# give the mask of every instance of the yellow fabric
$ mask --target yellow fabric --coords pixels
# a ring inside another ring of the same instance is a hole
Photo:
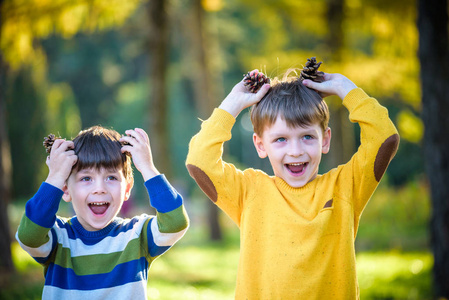
[[[223,143],[231,138],[231,130],[236,120],[224,110],[216,109],[208,120],[203,123],[200,132],[192,138],[186,163],[189,171],[198,184],[239,227],[241,245],[235,299],[359,299],[354,243],[361,213],[378,184],[375,175],[375,167],[380,178],[396,151],[399,138],[386,109],[360,89],[354,89],[345,98],[343,102],[350,112],[350,121],[359,123],[361,128],[361,146],[349,162],[334,169],[323,175],[318,175],[316,179],[301,188],[293,188],[281,179],[251,168],[243,171],[222,160]]]

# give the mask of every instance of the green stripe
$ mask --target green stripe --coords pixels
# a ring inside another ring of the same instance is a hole
[[[50,229],[38,225],[33,222],[24,214],[21,220],[18,230],[18,236],[20,241],[25,245],[32,248],[37,248],[41,246],[49,241],[48,233]]]
[[[111,272],[115,266],[134,260],[138,259],[141,257],[145,256],[146,251],[141,246],[140,240],[136,238],[130,241],[123,252],[119,252],[104,254],[98,254],[75,257],[71,257],[71,252],[69,248],[63,248],[60,243],[57,250],[58,254],[54,263],[65,268],[70,268],[78,275],[86,275],[106,273]],[[142,251],[138,252],[133,248],[139,247]]]
[[[188,219],[187,214],[183,205],[174,210],[166,213],[157,213],[158,226],[161,233],[175,233],[187,228],[188,224]]]
[[[56,252],[55,263],[61,267],[73,269],[77,275],[86,275],[106,273],[111,272],[116,265],[124,263],[144,257],[146,257],[149,264],[155,259],[148,254],[148,245],[147,230],[150,219],[146,220],[139,238],[131,239],[123,251],[105,254],[97,254],[74,257],[71,257],[71,253],[70,248],[65,248],[60,244],[58,244]],[[136,247],[141,250],[137,252]]]

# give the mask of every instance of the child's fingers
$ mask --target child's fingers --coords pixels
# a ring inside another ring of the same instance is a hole
[[[132,146],[124,145],[126,146],[122,146],[121,151],[121,153],[125,153],[127,152],[132,155],[133,146],[132,148]]]
[[[311,89],[313,89],[318,91],[322,90],[319,88],[321,87],[321,83],[315,82],[311,80],[307,79],[306,79],[301,83],[307,87]]]
[[[271,85],[269,84],[264,84],[259,90],[256,94],[257,102],[258,102],[264,97],[271,87]]]
[[[150,141],[148,134],[143,129],[139,128],[135,128],[135,131],[142,136],[147,143],[151,142]]]
[[[134,130],[126,130],[125,132],[126,136],[124,136],[119,140],[121,141],[125,141],[131,145],[133,146],[137,144],[135,143],[142,143],[145,141],[144,137],[140,136],[142,135],[140,134]]]
[[[69,149],[74,149],[74,145],[73,141],[68,141],[64,139],[58,139],[56,140],[55,140],[52,146],[50,153],[50,155],[53,153],[61,153],[67,151],[71,150]]]

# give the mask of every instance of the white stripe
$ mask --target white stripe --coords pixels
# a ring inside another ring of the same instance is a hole
[[[49,231],[47,235],[49,236],[49,241],[42,245],[37,248],[33,248],[25,245],[21,242],[18,236],[18,232],[16,232],[16,236],[15,234],[16,239],[19,243],[23,250],[24,250],[28,253],[33,257],[38,258],[43,258],[47,257],[50,253],[52,249],[52,242],[53,238],[51,232]]]
[[[152,216],[144,215],[139,217],[139,221],[135,223],[133,227],[125,232],[121,232],[116,236],[108,236],[99,242],[92,245],[86,245],[79,239],[74,240],[69,238],[67,232],[66,228],[59,228],[56,223],[54,227],[55,228],[58,236],[58,242],[65,248],[69,248],[71,252],[71,257],[99,254],[100,253],[105,254],[119,252],[123,251],[131,240],[139,237],[146,219],[150,218]]]
[[[175,244],[179,239],[181,239],[187,230],[187,228],[184,229],[176,233],[164,233],[160,232],[158,226],[157,217],[155,217],[150,221],[151,223],[151,231],[153,236],[153,240],[156,245],[160,247],[165,246],[171,246]]]
[[[84,300],[87,299],[91,300],[118,299],[138,299],[147,300],[146,292],[147,286],[146,288],[147,283],[144,279],[143,281],[134,282],[110,288],[91,290],[66,290],[59,288],[51,286],[45,285],[43,290],[42,299],[68,299],[73,300],[80,299]]]

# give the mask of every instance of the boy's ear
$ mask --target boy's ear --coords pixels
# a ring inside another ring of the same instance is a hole
[[[263,144],[263,140],[255,133],[253,135],[253,142],[259,157],[262,158],[266,158],[267,156],[267,154],[265,148]]]
[[[322,152],[323,154],[327,154],[328,153],[330,149],[331,134],[331,130],[329,127],[324,131],[323,135],[322,148]]]
[[[127,180],[126,186],[125,195],[124,201],[127,201],[129,198],[130,197],[132,188],[133,188],[134,180],[132,177],[131,179]]]
[[[71,202],[71,200],[72,200],[68,190],[67,183],[65,183],[62,189],[63,193],[64,191],[62,198],[66,203]]]

